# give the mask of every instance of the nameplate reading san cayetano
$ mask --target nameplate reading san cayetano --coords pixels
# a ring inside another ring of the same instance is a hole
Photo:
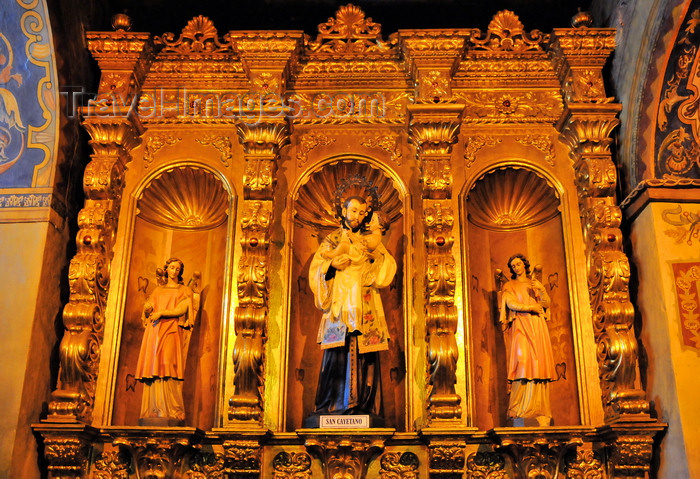
[[[322,428],[369,428],[369,415],[321,415],[319,427]]]

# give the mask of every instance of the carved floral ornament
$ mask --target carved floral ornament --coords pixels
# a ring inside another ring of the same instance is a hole
[[[473,49],[480,50],[511,52],[538,51],[542,51],[543,47],[549,40],[549,35],[544,34],[538,30],[534,30],[529,33],[525,32],[524,28],[518,17],[512,11],[504,10],[497,13],[489,24],[486,34],[484,34],[478,29],[473,29],[472,34],[469,40]]]
[[[178,53],[182,54],[201,53],[220,53],[233,51],[233,45],[229,36],[224,36],[223,42],[219,39],[217,30],[214,26],[213,22],[208,18],[201,15],[191,19],[182,31],[179,37],[175,40],[175,34],[167,32],[160,36],[154,37],[154,44],[163,46],[162,52]]]
[[[393,34],[388,43],[383,40],[381,34],[381,24],[375,22],[369,17],[365,17],[365,13],[357,6],[349,4],[339,8],[335,17],[329,18],[325,23],[319,24],[318,29],[319,33],[315,41],[308,41],[307,46],[309,52],[318,53],[344,54],[371,53],[380,53],[391,52],[398,39]]]

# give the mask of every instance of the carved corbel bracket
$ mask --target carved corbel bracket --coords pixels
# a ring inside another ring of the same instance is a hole
[[[421,103],[407,106],[410,115],[408,127],[410,141],[416,146],[418,157],[421,163],[421,181],[423,185],[423,197],[434,199],[447,198],[451,197],[452,174],[450,164],[452,145],[456,143],[465,104],[448,103],[438,104]]]
[[[168,434],[160,434],[159,437],[116,437],[112,444],[131,456],[139,478],[155,478],[174,477],[185,465],[185,458],[194,454],[196,450],[192,443],[191,434],[180,435]]]
[[[320,459],[326,479],[334,479],[340,477],[347,479],[364,479],[370,462],[383,450],[386,440],[392,435],[372,430],[372,432],[358,436],[347,434],[322,434],[304,433],[300,434],[305,440],[305,446],[310,453]]]
[[[33,430],[41,435],[44,448],[44,458],[48,464],[47,468],[51,479],[76,479],[86,477],[90,452],[93,441],[97,435],[97,431],[91,427],[83,424],[51,424],[43,423],[32,425]]]
[[[246,156],[246,165],[244,175],[244,198],[249,199],[257,199],[272,200],[273,196],[278,155],[281,148],[289,142],[289,128],[284,118],[279,118],[274,121],[268,121],[256,123],[238,122],[237,127],[239,139],[244,148]]]

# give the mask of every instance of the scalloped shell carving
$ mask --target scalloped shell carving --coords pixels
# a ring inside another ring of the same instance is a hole
[[[352,177],[364,177],[369,184],[376,188],[380,206],[380,211],[387,215],[392,223],[402,215],[402,204],[399,192],[395,188],[391,179],[380,170],[367,163],[357,160],[347,159],[324,165],[317,171],[310,175],[307,182],[300,187],[295,197],[295,218],[298,223],[320,230],[330,230],[340,226],[340,221],[336,213],[336,208],[334,199],[338,185],[345,180]],[[360,191],[348,190],[345,196],[356,195],[367,196]]]
[[[188,166],[174,168],[166,171],[154,178],[138,200],[138,216],[151,223],[168,228],[184,230],[202,230],[214,228],[224,223],[228,219],[229,196],[223,186],[222,182],[211,173],[199,168]]]
[[[499,231],[516,230],[541,224],[555,217],[559,212],[560,202],[555,190],[546,180],[530,170],[519,168],[509,167],[490,172],[481,177],[474,185],[467,198],[468,217],[470,222],[476,225],[487,229]]]

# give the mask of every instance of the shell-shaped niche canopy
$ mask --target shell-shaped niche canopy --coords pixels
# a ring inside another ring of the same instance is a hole
[[[555,189],[542,177],[530,170],[513,167],[507,167],[487,173],[475,182],[467,198],[467,208],[469,221],[476,225],[490,230],[505,231],[527,228],[541,224],[555,217],[559,212],[560,201]]]
[[[295,218],[298,224],[326,231],[338,227],[340,223],[337,211],[337,193],[341,197],[353,196],[372,197],[376,193],[376,197],[369,203],[378,202],[378,209],[386,215],[392,223],[402,215],[402,204],[400,195],[392,181],[384,172],[368,163],[355,159],[343,159],[332,163],[326,164],[310,175],[307,180],[299,189],[295,197]]]
[[[220,179],[210,172],[193,166],[180,166],[165,171],[153,179],[143,192],[138,200],[138,216],[148,222],[168,228],[182,230],[204,230],[214,228],[225,222],[228,216],[229,202],[229,196]]]

